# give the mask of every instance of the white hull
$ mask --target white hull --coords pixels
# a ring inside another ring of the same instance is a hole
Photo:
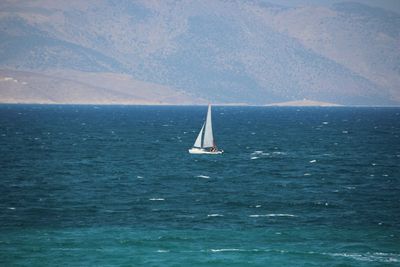
[[[189,148],[189,153],[192,154],[214,154],[214,155],[218,154],[222,154],[223,152],[222,150],[216,151],[209,151],[204,149],[198,148],[191,148],[190,150]]]

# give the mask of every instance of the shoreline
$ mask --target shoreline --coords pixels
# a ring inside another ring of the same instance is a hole
[[[178,106],[187,107],[191,106],[196,107],[201,107],[209,105],[207,104],[183,104],[161,103],[40,103],[34,102],[30,103],[6,102],[0,102],[0,106],[11,105],[17,105],[26,106],[30,105],[45,106],[173,106],[180,107]],[[214,106],[229,107],[254,107],[277,108],[400,108],[400,105],[337,105],[280,105],[268,104],[264,105],[246,104],[242,104],[219,103],[215,104],[211,104]]]

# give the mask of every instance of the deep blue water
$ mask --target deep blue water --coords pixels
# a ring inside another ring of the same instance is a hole
[[[226,151],[222,156],[190,155],[186,150],[192,146],[205,117],[206,107],[89,106],[0,105],[0,266],[186,266],[190,264],[194,266],[400,266],[400,108],[283,108],[261,107],[213,107],[214,133],[219,147]]]

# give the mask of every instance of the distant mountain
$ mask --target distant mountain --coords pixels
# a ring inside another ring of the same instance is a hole
[[[91,73],[65,70],[46,73],[47,74],[21,71],[0,70],[0,99],[2,103],[29,103],[52,104],[140,104],[144,105],[175,104],[207,104],[205,100],[191,96],[184,92],[155,84],[135,80],[130,76],[121,74],[96,72]]]
[[[304,100],[291,101],[276,103],[268,104],[265,106],[289,106],[308,107],[331,107],[342,106],[334,103],[332,103],[324,102],[308,100],[304,99]]]
[[[93,0],[60,2],[47,0],[27,1],[7,1],[0,2],[0,69],[17,71],[21,75],[26,72],[42,76],[49,97],[57,93],[56,87],[71,88],[70,82],[80,83],[78,76],[116,77],[120,74],[137,82],[141,81],[156,91],[167,87],[171,96],[168,100],[175,104],[182,100],[176,95],[184,95],[187,102],[209,101],[221,103],[238,103],[261,104],[289,101],[303,98],[349,105],[400,105],[400,49],[400,18],[398,14],[356,3],[345,2],[328,7],[310,6],[291,8],[270,4],[262,0],[146,1]],[[105,101],[117,101],[112,92],[118,91],[117,84],[108,82],[99,87],[109,90],[110,96],[103,95]],[[38,81],[37,87],[21,91],[7,91],[7,100],[14,93],[33,95],[39,92],[41,86]],[[64,89],[64,100],[60,95],[59,101],[79,101],[79,97],[68,98],[68,89]],[[5,85],[0,81],[0,102],[5,102]],[[101,95],[94,84],[86,94]],[[136,87],[135,93],[146,99],[146,91]],[[59,81],[58,86],[50,86],[51,79]],[[165,101],[152,94],[153,102]],[[15,95],[14,99],[23,99],[25,95]]]

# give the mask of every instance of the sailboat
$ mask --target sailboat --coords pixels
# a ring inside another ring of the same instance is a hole
[[[208,105],[208,109],[206,119],[197,137],[193,146],[189,151],[190,154],[222,154],[224,150],[218,150],[213,135],[212,127],[211,112],[211,105]]]

